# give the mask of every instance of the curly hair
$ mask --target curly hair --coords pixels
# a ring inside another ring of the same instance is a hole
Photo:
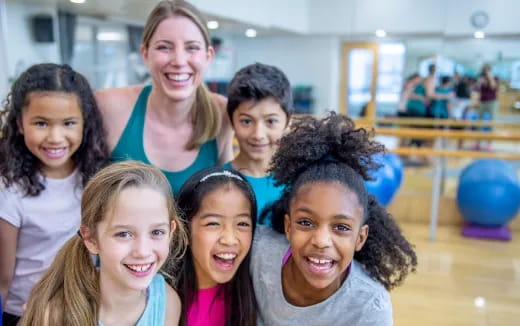
[[[41,163],[27,148],[19,128],[24,110],[29,104],[29,94],[39,92],[62,92],[76,95],[79,100],[84,122],[82,142],[77,151],[72,155],[72,159],[81,176],[82,186],[86,185],[87,181],[107,162],[108,154],[108,148],[105,140],[102,119],[89,84],[86,78],[67,65],[47,64],[38,64],[30,67],[15,81],[5,101],[5,108],[0,114],[0,178],[6,187],[16,184],[20,186],[25,194],[29,196],[37,196],[45,187],[40,178],[41,172]]]
[[[352,119],[333,113],[321,120],[307,116],[295,119],[291,131],[281,139],[279,149],[272,159],[271,172],[278,185],[284,184],[286,187],[280,199],[261,215],[261,219],[272,213],[273,229],[284,234],[284,215],[288,212],[291,201],[303,185],[322,181],[329,182],[339,182],[356,193],[363,211],[363,224],[369,225],[369,235],[362,249],[354,254],[354,258],[361,264],[371,277],[378,281],[389,290],[402,283],[409,272],[414,271],[417,264],[417,258],[412,246],[404,237],[394,219],[377,201],[374,196],[368,194],[364,182],[371,179],[369,173],[381,165],[374,160],[374,155],[385,151],[384,146],[370,139],[370,134],[364,129],[356,129]]]
[[[288,120],[293,112],[293,102],[291,85],[287,77],[281,70],[276,67],[259,63],[255,63],[247,66],[239,70],[230,82],[227,93],[228,100],[227,105],[227,110],[230,121],[233,121],[233,113],[241,103],[251,100],[257,102],[267,98],[273,98],[281,107],[287,116]]]

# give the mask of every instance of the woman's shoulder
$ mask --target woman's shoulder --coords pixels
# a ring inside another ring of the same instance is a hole
[[[99,108],[103,115],[107,114],[116,113],[112,111],[128,110],[132,108],[144,86],[142,85],[134,85],[130,86],[117,88],[110,88],[97,90],[94,94],[97,103]]]

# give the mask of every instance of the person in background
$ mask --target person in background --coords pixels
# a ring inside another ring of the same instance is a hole
[[[434,100],[431,107],[431,114],[433,118],[444,119],[448,119],[451,114],[451,105],[450,101],[447,96],[446,98],[438,99]],[[448,76],[442,76],[440,84],[436,89],[436,94],[440,94],[448,96],[452,96],[449,98],[453,98],[453,90],[451,86],[451,78]]]

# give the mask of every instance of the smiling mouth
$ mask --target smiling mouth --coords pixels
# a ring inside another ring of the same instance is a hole
[[[147,264],[124,264],[125,267],[129,270],[132,275],[139,277],[144,277],[148,275],[149,275],[152,270],[152,267],[156,264],[154,263],[149,263]]]
[[[52,148],[44,147],[43,150],[48,157],[53,158],[60,158],[64,155],[66,151],[66,147]]]
[[[314,257],[306,256],[305,260],[308,265],[310,271],[314,274],[321,275],[325,275],[332,271],[332,270],[337,263],[335,260],[331,259],[322,259]]]
[[[171,74],[165,74],[166,78],[171,81],[176,82],[184,82],[188,81],[191,77],[191,74],[186,73],[178,74],[173,74],[169,73]]]
[[[213,260],[214,258],[217,268],[218,268],[225,271],[231,270],[234,266],[235,265],[235,261],[238,255],[235,253],[221,253],[213,255]]]

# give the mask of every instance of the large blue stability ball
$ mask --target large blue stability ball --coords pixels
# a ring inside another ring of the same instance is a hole
[[[377,170],[370,171],[370,176],[374,179],[370,181],[365,181],[366,188],[369,193],[374,195],[382,205],[386,206],[390,203],[400,186],[403,176],[403,165],[401,160],[398,155],[391,153],[386,153],[382,154],[377,154],[374,156],[374,160],[383,165]]]
[[[517,174],[514,168],[508,163],[502,160],[492,159],[484,159],[475,161],[465,168],[461,173],[457,193],[457,203],[460,213],[467,222],[474,224],[493,227],[498,226],[503,226],[515,217],[520,208],[520,187]]]

